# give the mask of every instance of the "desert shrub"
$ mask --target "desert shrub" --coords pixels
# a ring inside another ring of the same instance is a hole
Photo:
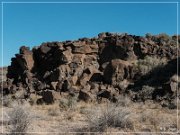
[[[18,106],[16,106],[9,114],[9,119],[10,125],[9,127],[10,135],[25,135],[27,130],[30,123],[29,114],[25,109],[25,108]]]
[[[148,33],[144,36],[148,39],[151,39],[152,37],[153,36],[149,33]]]
[[[90,112],[88,116],[88,120],[89,128],[91,132],[103,132],[109,128],[119,128],[121,129],[130,128],[130,130],[133,126],[132,122],[129,118],[129,116],[130,112],[128,110],[118,107],[114,105],[110,105],[105,109],[99,108],[101,109],[95,109]]]
[[[86,108],[85,107],[81,107],[79,112],[81,113],[79,114],[87,114],[88,113]]]
[[[67,96],[69,97],[60,99],[59,106],[59,107],[67,110],[68,109],[74,109],[77,103],[77,97],[75,96]]]
[[[158,70],[158,68],[159,68],[166,64],[167,63],[166,59],[160,58],[153,56],[155,57],[151,56],[147,56],[143,59],[141,59],[136,62],[135,65],[138,71],[143,75],[144,75],[155,69]]]
[[[29,101],[30,105],[35,105],[36,104],[38,99],[41,98],[41,97],[34,94],[31,94],[29,98]]]
[[[25,100],[23,99],[14,99],[14,97],[13,96],[9,94],[10,95],[4,95],[3,97],[1,93],[0,97],[1,99],[1,105],[5,107],[10,107],[10,108],[17,104],[24,104]]]
[[[171,37],[168,35],[164,33],[162,33],[158,35],[160,41],[163,42],[167,42],[171,40]]]
[[[152,99],[152,96],[155,88],[147,85],[145,85],[143,86],[141,91],[139,91],[138,96],[139,94],[139,98],[143,98],[143,100],[146,99]]]
[[[116,104],[117,106],[126,107],[130,105],[131,103],[131,99],[128,97],[123,95],[119,95],[117,99],[118,99]]]
[[[2,100],[1,101],[3,106],[8,107],[10,107],[13,101],[11,96],[3,96],[2,98],[1,96]]]
[[[55,108],[52,108],[48,109],[48,115],[53,116],[58,116],[58,110],[55,109]]]

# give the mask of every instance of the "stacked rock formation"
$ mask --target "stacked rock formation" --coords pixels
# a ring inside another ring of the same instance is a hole
[[[162,66],[161,75],[161,80],[159,86],[152,85],[155,87],[149,99],[154,99],[157,95],[163,98],[169,92],[170,94],[168,98],[173,99],[177,98],[176,91],[176,86],[178,81],[174,75],[178,76],[177,71],[177,61],[179,49],[177,47],[177,36],[173,36],[168,38],[164,35],[150,36],[152,35],[146,35],[146,37],[124,34],[100,33],[96,38],[82,38],[76,41],[54,42],[48,42],[41,45],[30,50],[28,47],[22,46],[19,53],[13,58],[11,64],[8,68],[7,79],[3,84],[3,94],[14,94],[18,92],[21,93],[20,96],[14,98],[28,98],[34,95],[41,95],[41,102],[51,103],[65,95],[72,95],[70,96],[78,95],[78,100],[82,100],[86,102],[100,100],[104,98],[114,102],[118,101],[118,95],[127,93],[132,99],[137,100],[144,98],[139,96],[143,89],[143,85],[149,85],[147,79],[153,77],[150,75],[141,75],[134,67],[133,62],[139,59],[142,59],[147,56],[154,56],[162,58],[166,58],[168,62],[166,70],[164,70]],[[166,75],[167,76],[163,76],[163,71],[166,71]],[[164,88],[166,85],[166,91]]]

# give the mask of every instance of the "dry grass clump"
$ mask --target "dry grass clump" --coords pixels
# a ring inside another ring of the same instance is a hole
[[[12,105],[13,100],[11,96],[2,96],[1,94],[1,105],[3,105],[5,107],[11,107]]]
[[[66,110],[59,107],[59,101],[58,101],[51,105],[38,105],[28,106],[31,108],[25,109],[27,103],[19,104],[19,106],[15,106],[14,109],[9,107],[4,107],[4,111],[9,113],[10,118],[7,118],[7,124],[3,126],[5,126],[5,130],[9,132],[13,135],[15,134],[22,135],[28,132],[37,132],[35,131],[50,132],[54,131],[59,132],[74,132],[98,132],[95,134],[112,134],[111,132],[157,132],[174,132],[177,130],[176,119],[177,110],[170,110],[167,108],[163,108],[154,103],[150,100],[140,104],[139,102],[137,103],[132,102],[128,97],[121,96],[116,104],[110,103],[103,103],[99,104],[97,103],[93,103],[77,102],[74,110],[70,107]],[[31,118],[30,125],[29,124],[29,114],[30,114]],[[22,134],[14,132],[23,132]],[[31,112],[31,113],[28,113],[26,111]]]
[[[149,85],[145,85],[143,86],[141,91],[139,91],[138,98],[143,100],[152,99],[152,96],[155,88],[153,87],[147,86]]]
[[[34,105],[38,104],[38,99],[41,99],[43,97],[38,95],[32,94],[31,95],[29,99],[29,101],[30,105]]]
[[[164,109],[163,108],[163,112],[161,109],[151,109],[145,108],[141,110],[142,111],[137,114],[138,119],[137,124],[142,126],[141,127],[140,129],[143,130],[145,126],[147,130],[148,127],[150,131],[153,132],[175,132],[177,130],[176,111],[167,112],[169,111]]]
[[[129,118],[130,113],[127,109],[118,107],[115,105],[111,105],[104,109],[100,108],[93,110],[92,111],[88,116],[88,120],[89,128],[91,132],[103,132],[107,130],[109,128],[129,129],[131,129],[133,128],[133,124],[131,120]]]
[[[74,109],[76,107],[77,101],[77,97],[76,97],[68,96],[70,97],[60,99],[59,103],[59,107],[62,109],[66,110],[70,109]]]
[[[163,58],[159,58],[154,56],[147,56],[143,59],[141,59],[137,61],[135,65],[138,70],[138,72],[139,70],[141,74],[144,75],[150,72],[150,71],[155,69],[158,70],[158,68],[159,68],[167,63],[167,60]]]
[[[3,107],[7,107],[12,108],[13,106],[18,104],[21,105],[26,103],[26,100],[24,99],[14,99],[13,96],[9,95],[3,96],[1,94],[1,104]]]
[[[48,111],[48,115],[53,116],[58,116],[59,112],[59,108],[58,110],[55,108],[49,108]]]
[[[118,98],[118,100],[116,104],[119,106],[123,107],[127,107],[131,105],[132,103],[131,99],[129,97],[121,95],[119,95]]]
[[[12,111],[8,114],[9,116],[9,120],[10,126],[8,127],[10,134],[11,135],[25,135],[27,131],[28,127],[30,123],[29,114],[26,110],[25,108],[19,106],[15,106]]]

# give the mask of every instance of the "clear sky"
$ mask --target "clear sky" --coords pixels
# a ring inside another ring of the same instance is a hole
[[[172,4],[148,4],[93,4],[53,4],[21,4],[3,3],[3,48],[4,46],[3,55],[4,59],[3,66],[9,65],[12,57],[19,52],[19,47],[23,45],[29,46],[31,47],[39,45],[43,42],[52,41],[57,41],[72,40],[77,39],[83,37],[92,37],[97,36],[98,33],[103,32],[117,32],[122,33],[126,32],[130,34],[143,35],[147,33],[157,34],[162,33],[166,33],[170,35],[176,34],[177,30],[177,7],[176,3]],[[2,64],[2,58],[0,61]]]

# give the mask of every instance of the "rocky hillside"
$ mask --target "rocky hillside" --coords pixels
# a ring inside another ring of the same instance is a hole
[[[20,99],[32,99],[33,96],[38,96],[36,102],[39,104],[43,102],[49,104],[65,96],[77,97],[77,100],[82,100],[86,102],[103,102],[105,99],[116,103],[119,95],[127,95],[134,101],[154,100],[165,106],[176,108],[177,88],[178,83],[177,65],[179,50],[177,47],[177,36],[169,36],[165,34],[161,34],[154,36],[147,34],[145,37],[125,34],[101,33],[97,37],[91,38],[82,38],[74,41],[56,42],[52,42],[42,43],[39,47],[34,47],[31,51],[28,47],[22,46],[20,49],[19,54],[16,54],[14,58],[12,58],[11,65],[8,67],[7,80],[3,82],[3,93],[6,95],[10,94],[13,98]]]

